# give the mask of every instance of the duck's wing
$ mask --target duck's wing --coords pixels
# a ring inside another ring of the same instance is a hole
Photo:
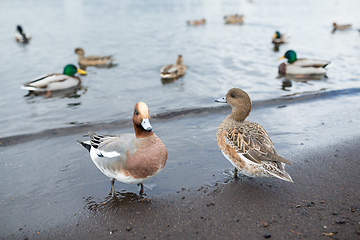
[[[58,82],[62,82],[66,81],[69,77],[69,76],[62,74],[47,74],[49,75],[44,75],[35,79],[30,82],[26,83],[22,86],[20,87],[23,89],[32,91],[33,90],[39,90],[43,89],[45,90],[48,86],[49,84]]]
[[[116,157],[120,157],[125,158],[128,150],[131,150],[133,142],[135,138],[134,134],[111,135],[100,135],[93,132],[88,132],[90,140],[89,143],[98,157],[112,158]]]
[[[302,67],[309,67],[324,68],[332,62],[328,61],[317,60],[309,59],[299,59],[290,65],[292,65]]]
[[[225,133],[226,142],[232,147],[236,150],[237,154],[242,156],[256,164],[260,164],[263,162],[273,162],[291,164],[289,161],[279,156],[270,138],[264,129],[259,125],[255,123],[250,122],[239,127],[232,127],[227,129]]]
[[[174,65],[171,64],[167,64],[169,65],[165,65],[160,69],[160,73],[163,73],[161,74],[165,73],[169,73],[169,71],[172,67]]]
[[[112,60],[112,55],[104,56],[102,56],[92,55],[84,58],[87,60],[92,61],[107,60]]]

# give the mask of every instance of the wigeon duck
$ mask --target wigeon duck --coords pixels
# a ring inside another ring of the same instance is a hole
[[[68,64],[64,69],[63,74],[58,73],[45,75],[37,78],[36,79],[21,86],[21,89],[28,90],[31,92],[47,92],[46,96],[50,96],[51,91],[55,91],[68,89],[77,86],[81,84],[81,79],[75,76],[74,77],[75,73],[86,74],[86,71],[79,69],[72,64]]]
[[[24,43],[29,43],[29,42],[31,38],[29,34],[24,33],[22,28],[19,24],[17,27],[17,31],[15,35],[15,38],[17,42]]]
[[[270,138],[267,133],[259,124],[245,120],[251,111],[252,104],[250,98],[246,92],[237,88],[232,88],[227,92],[226,97],[215,100],[216,102],[227,103],[232,107],[232,113],[229,114],[220,125],[217,131],[217,142],[220,149],[223,154],[233,165],[235,167],[234,178],[237,178],[237,171],[250,177],[276,177],[286,181],[293,182],[290,176],[285,170],[285,163],[292,165],[289,161],[279,156]]]
[[[190,25],[195,26],[200,25],[204,25],[206,22],[206,20],[204,19],[201,20],[187,21],[187,24]]]
[[[187,67],[183,64],[183,60],[182,55],[179,55],[174,65],[172,64],[164,65],[160,70],[160,75],[162,79],[176,79],[184,75],[187,69]]]
[[[292,50],[288,50],[283,57],[280,57],[279,60],[284,58],[288,58],[288,63],[282,63],[279,67],[279,73],[283,74],[298,75],[305,75],[303,76],[314,75],[325,74],[326,72],[325,66],[326,67],[332,62],[328,61],[314,60],[301,58],[303,59],[298,59],[296,53]]]
[[[234,14],[236,15],[230,15],[224,16],[225,24],[243,24],[243,20],[244,16],[242,15]]]
[[[349,29],[353,26],[351,24],[347,24],[339,25],[334,22],[333,25],[333,29],[332,33],[333,33],[337,30],[341,30],[340,31]]]
[[[75,52],[78,56],[78,60],[79,64],[80,65],[84,67],[89,66],[107,66],[112,65],[113,61],[112,57],[111,55],[107,56],[99,56],[93,55],[86,57],[83,55],[85,54],[83,49],[81,48],[77,48],[76,47]]]
[[[133,122],[135,134],[131,133],[116,135],[99,135],[92,132],[88,132],[90,141],[77,141],[81,144],[90,152],[90,157],[98,168],[107,176],[111,179],[111,192],[114,197],[115,195],[114,181],[117,180],[126,183],[136,184],[140,185],[140,195],[143,194],[143,183],[161,171],[164,167],[167,160],[167,149],[161,141],[152,130],[148,108],[145,103],[141,102],[134,105]]]

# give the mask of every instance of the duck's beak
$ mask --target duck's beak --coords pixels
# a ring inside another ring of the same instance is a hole
[[[276,39],[277,35],[275,33],[273,36],[273,39]]]
[[[86,71],[78,68],[77,71],[77,73],[84,75],[88,74],[87,73]]]
[[[215,102],[226,103],[227,103],[226,98],[227,97],[221,97],[223,98],[216,99]]]
[[[152,127],[150,123],[149,118],[145,118],[147,119],[143,119],[141,123],[142,127],[146,130],[148,131],[152,130]]]
[[[284,57],[286,56],[281,56],[283,57],[278,58],[278,60],[286,58]]]

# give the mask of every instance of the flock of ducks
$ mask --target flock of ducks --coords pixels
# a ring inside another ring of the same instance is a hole
[[[100,135],[92,132],[88,133],[89,141],[77,141],[88,150],[91,158],[95,164],[111,181],[111,195],[116,196],[114,185],[115,180],[127,183],[138,184],[140,188],[140,194],[143,194],[143,183],[161,171],[165,166],[167,159],[167,150],[165,146],[152,130],[148,106],[144,102],[139,102],[134,105],[133,119],[134,133],[130,133],[118,135]],[[237,178],[237,171],[249,177],[275,177],[289,182],[293,182],[290,176],[285,170],[285,164],[292,165],[289,161],[279,156],[267,132],[259,124],[245,120],[251,112],[252,104],[249,95],[244,91],[238,88],[231,88],[224,97],[214,101],[229,104],[233,111],[225,118],[218,128],[216,135],[218,145],[225,158],[234,166],[234,178]],[[81,79],[75,76],[75,73],[86,74],[85,67],[90,66],[108,66],[113,64],[113,56],[91,56],[85,57],[84,49],[76,48],[75,52],[78,56],[78,61],[82,70],[71,64],[66,66],[62,74],[51,74],[43,76],[25,84],[21,88],[26,90],[38,92],[46,92],[48,96],[52,91],[65,89],[80,85]],[[288,61],[279,65],[279,74],[303,75],[326,74],[325,67],[331,62],[307,59],[298,59],[296,54],[293,50],[288,50],[281,59],[285,57]],[[180,54],[174,64],[164,65],[160,70],[161,79],[176,79],[184,75],[187,69],[183,62],[183,58]],[[31,40],[30,35],[24,33],[21,26],[17,26],[16,42],[27,43]],[[272,43],[277,47],[288,42],[286,36],[277,31],[272,38]],[[226,15],[224,19],[226,24],[243,24],[243,15]],[[207,21],[203,19],[198,21],[187,21],[187,25],[204,25]],[[348,29],[352,25],[338,25],[334,23],[334,31]]]

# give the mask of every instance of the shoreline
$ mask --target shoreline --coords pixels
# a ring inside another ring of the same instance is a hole
[[[76,133],[85,133],[89,131],[104,129],[108,129],[116,127],[121,129],[131,127],[133,123],[128,119],[121,119],[119,120],[109,121],[94,123],[88,123],[71,126],[45,130],[35,133],[23,134],[11,136],[8,136],[0,138],[0,148],[46,137],[54,137],[70,135]],[[276,106],[280,108],[289,105],[312,101],[318,101],[327,98],[336,98],[348,94],[352,94],[356,95],[360,93],[360,88],[355,88],[353,89],[348,89],[338,90],[309,92],[298,95],[291,95],[273,99],[257,101],[253,101],[252,110],[269,107]],[[188,109],[173,110],[150,115],[153,123],[169,120],[173,120],[182,117],[202,117],[206,115],[220,113],[229,110],[230,106],[226,104],[219,104],[219,106]]]

